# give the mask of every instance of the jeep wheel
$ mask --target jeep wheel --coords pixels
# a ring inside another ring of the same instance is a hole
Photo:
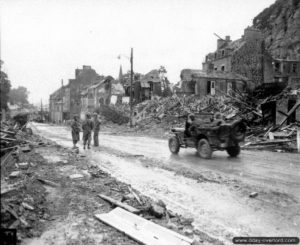
[[[172,136],[169,140],[169,148],[171,152],[171,153],[176,154],[178,153],[180,149],[180,145],[179,140],[175,135],[173,138]]]
[[[227,152],[231,157],[235,157],[239,155],[240,151],[240,146],[238,145],[234,146],[232,146],[227,148],[226,150]]]
[[[205,159],[210,159],[212,155],[212,150],[210,145],[208,141],[209,140],[204,139],[200,139],[198,143],[197,150],[200,156],[201,157]]]

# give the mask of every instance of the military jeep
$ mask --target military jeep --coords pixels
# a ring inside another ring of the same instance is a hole
[[[195,120],[189,128],[172,128],[171,132],[175,135],[169,139],[169,148],[172,154],[177,154],[181,148],[195,148],[200,156],[201,157],[207,159],[211,158],[213,151],[222,150],[226,150],[228,154],[232,157],[238,156],[240,152],[240,148],[239,143],[243,141],[245,137],[246,133],[246,124],[241,120],[237,120],[230,122],[215,122],[211,120],[210,122],[206,122],[202,120]]]

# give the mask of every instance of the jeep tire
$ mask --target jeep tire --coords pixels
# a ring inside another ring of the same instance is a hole
[[[169,141],[169,148],[171,152],[171,153],[176,154],[179,152],[180,148],[180,143],[178,137],[174,136],[170,138]]]
[[[226,150],[228,154],[232,157],[237,157],[239,155],[240,151],[240,146],[238,145],[234,146],[232,146],[227,148]]]
[[[200,156],[201,157],[205,159],[210,159],[212,156],[212,149],[207,139],[200,139],[198,142],[197,149],[198,153]]]

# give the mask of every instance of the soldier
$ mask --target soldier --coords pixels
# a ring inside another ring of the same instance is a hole
[[[191,135],[191,129],[193,126],[193,124],[195,120],[195,115],[191,113],[187,115],[185,126],[185,135],[188,137],[192,136]]]
[[[89,113],[87,113],[86,116],[86,118],[82,124],[83,134],[83,149],[86,149],[86,145],[87,143],[87,148],[90,149],[91,138],[91,134],[93,129],[93,122]]]
[[[214,118],[213,123],[215,126],[220,126],[220,125],[225,123],[224,118],[223,120],[224,116],[219,112],[217,112],[214,114]]]
[[[98,115],[99,114],[95,113],[93,114],[94,118],[93,123],[94,128],[93,126],[93,131],[94,135],[93,133],[94,146],[99,146],[99,137],[98,139],[100,129],[100,125],[101,123],[98,117]]]
[[[78,148],[76,145],[79,140],[80,126],[79,118],[78,115],[74,115],[73,118],[72,123],[71,121],[71,126],[72,132],[71,130],[72,135],[73,145],[73,149]]]

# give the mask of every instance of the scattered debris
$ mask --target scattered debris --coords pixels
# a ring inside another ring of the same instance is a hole
[[[26,209],[31,210],[35,210],[33,209],[35,208],[30,205],[24,202],[22,202],[22,206]]]
[[[46,185],[48,185],[54,187],[59,187],[60,185],[51,181],[39,178],[37,178],[37,180]]]
[[[252,192],[249,196],[250,198],[254,198],[258,196],[258,193],[256,192]]]
[[[10,173],[9,177],[12,178],[16,178],[21,176],[21,171],[14,171]]]
[[[19,163],[17,164],[19,168],[24,170],[28,169],[29,165],[28,163],[24,162],[23,163]]]
[[[78,179],[83,178],[85,177],[81,174],[73,174],[68,177],[71,179]]]
[[[151,203],[150,209],[149,210],[151,214],[158,218],[162,218],[164,216],[165,212],[165,207],[163,207],[156,203]]]
[[[131,192],[134,197],[138,202],[140,205],[144,205],[143,204],[140,197],[134,192],[130,186],[128,188],[130,192]]]

